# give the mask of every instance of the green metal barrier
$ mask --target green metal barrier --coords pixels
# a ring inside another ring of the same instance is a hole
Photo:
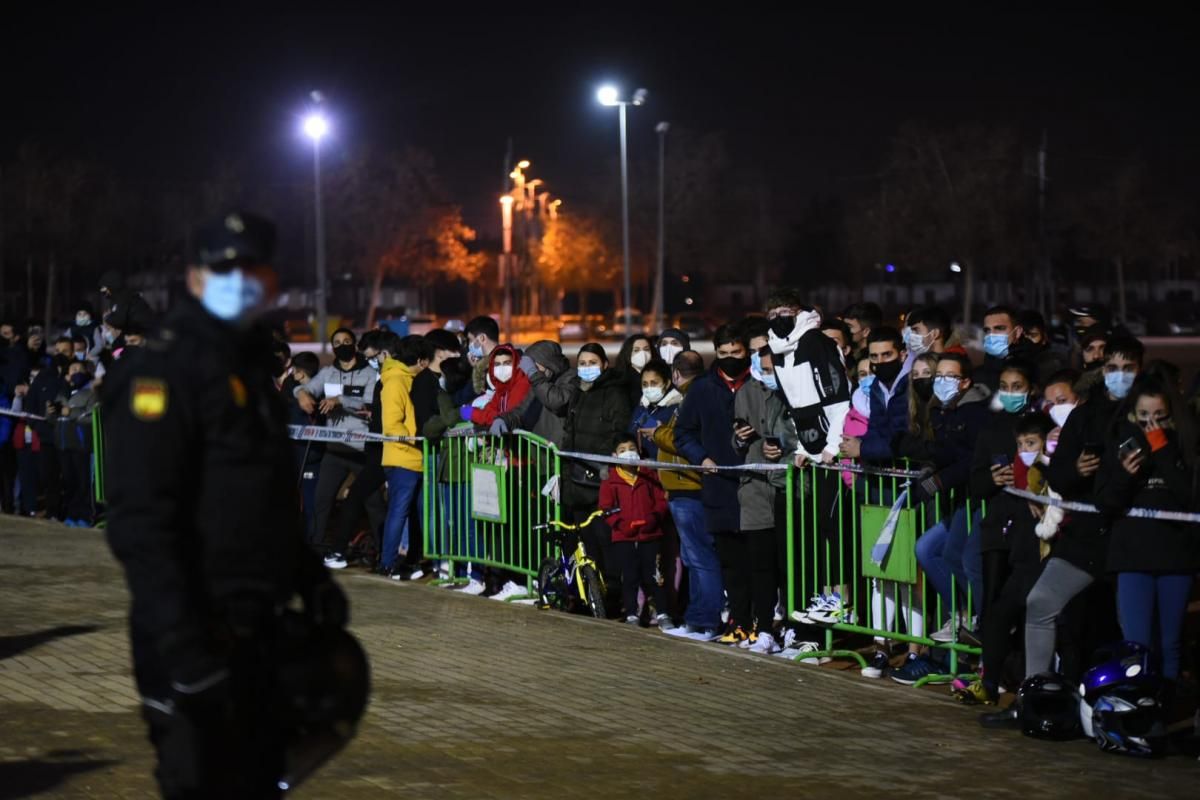
[[[786,616],[791,619],[799,604],[816,595],[838,589],[847,610],[839,620],[823,624],[824,638],[821,651],[797,655],[797,660],[813,658],[852,658],[865,667],[866,661],[858,651],[838,646],[838,634],[863,634],[879,642],[903,642],[947,651],[947,673],[924,677],[916,685],[949,681],[959,676],[959,662],[962,654],[979,655],[980,649],[958,642],[936,642],[928,636],[947,618],[958,620],[958,589],[952,577],[952,602],[949,610],[926,580],[916,560],[915,545],[921,535],[942,520],[943,510],[955,508],[953,492],[914,504],[910,492],[901,508],[888,555],[880,565],[873,562],[870,555],[895,501],[907,486],[906,479],[895,475],[859,475],[846,486],[839,471],[810,466],[797,470],[789,468],[786,495],[788,515]],[[968,535],[972,535],[973,508],[967,503]],[[967,618],[971,615],[972,599],[967,586]]]
[[[433,456],[426,459],[425,556],[450,564],[452,582],[466,580],[454,574],[461,568],[487,566],[524,576],[528,595],[533,593],[533,581],[543,558],[549,554],[550,545],[533,533],[533,526],[560,518],[561,510],[557,501],[541,493],[550,478],[559,475],[560,461],[554,446],[527,431],[504,436],[481,433],[467,427],[453,430],[440,441]]]
[[[96,504],[105,504],[104,459],[104,438],[99,405],[92,410],[91,419],[93,458],[93,494]]]

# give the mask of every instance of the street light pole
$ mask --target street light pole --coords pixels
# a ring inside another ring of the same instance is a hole
[[[329,130],[328,121],[317,108],[306,116],[303,123],[303,131],[313,142],[314,208],[315,222],[315,237],[317,285],[316,291],[318,326],[318,337],[322,354],[327,351],[327,301],[326,294],[327,286],[325,256],[325,239],[320,172],[320,142]],[[313,92],[312,96],[315,103],[320,104],[322,96],[317,92]]]
[[[619,107],[622,208],[623,271],[624,297],[624,318],[626,334],[632,334],[632,305],[630,244],[628,198],[627,128],[626,117],[627,106],[631,104],[637,106],[643,105],[648,94],[645,89],[638,89],[629,101],[620,99],[619,91],[615,87],[605,86],[598,90],[597,99],[602,105]]]
[[[619,107],[620,131],[620,149],[622,200],[623,269],[624,291],[624,315],[626,336],[632,335],[631,279],[628,197],[627,135],[626,130],[626,103],[621,103]]]
[[[662,121],[656,127],[656,131],[659,135],[659,176],[658,199],[658,238],[657,261],[653,295],[654,328],[652,332],[660,332],[666,326],[665,317],[665,157],[666,134],[669,130],[669,122]]]
[[[327,350],[327,306],[326,289],[327,285],[325,255],[325,237],[322,200],[320,162],[320,137],[314,137],[314,197],[316,249],[317,300],[318,334],[322,354]]]

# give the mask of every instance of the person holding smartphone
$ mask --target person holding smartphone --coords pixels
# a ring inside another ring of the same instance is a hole
[[[1161,659],[1163,676],[1174,681],[1179,676],[1182,626],[1195,573],[1200,569],[1200,541],[1193,526],[1183,523],[1123,516],[1132,507],[1188,512],[1195,508],[1194,488],[1196,446],[1194,426],[1176,424],[1178,399],[1174,392],[1160,381],[1146,376],[1135,385],[1108,441],[1096,485],[1100,508],[1113,516],[1107,567],[1117,574],[1118,613],[1123,637],[1154,649]]]
[[[1062,661],[1057,671],[1073,681],[1081,677],[1084,655],[1095,649],[1083,640],[1083,621],[1093,633],[1093,637],[1105,641],[1117,637],[1116,622],[1111,613],[1112,599],[1100,584],[1098,594],[1091,595],[1073,607],[1079,612],[1061,627],[1062,638],[1057,637],[1059,619],[1068,603],[1091,587],[1107,568],[1110,523],[1106,515],[1079,513],[1070,515],[1060,528],[1052,554],[1026,600],[1025,647],[1025,678],[1052,670],[1056,649]],[[1102,367],[1103,385],[1096,386],[1085,403],[1069,415],[1045,474],[1051,488],[1068,501],[1096,504],[1100,500],[1097,481],[1103,451],[1113,424],[1140,371],[1144,356],[1144,347],[1136,338],[1115,336],[1108,342]],[[996,727],[1018,727],[1016,704],[1007,710],[987,717],[984,723]]]

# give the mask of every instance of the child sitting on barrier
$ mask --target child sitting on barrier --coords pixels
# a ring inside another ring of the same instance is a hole
[[[668,513],[666,496],[654,471],[645,468],[617,466],[611,469],[599,492],[599,508],[620,510],[605,519],[612,530],[612,552],[618,563],[622,580],[622,597],[627,623],[658,624],[666,619],[666,597],[660,562],[660,541],[663,535],[663,525]],[[635,436],[631,434],[621,434],[617,436],[613,457],[635,461],[640,457]],[[653,598],[653,606],[638,610],[638,588],[643,590],[647,598]]]

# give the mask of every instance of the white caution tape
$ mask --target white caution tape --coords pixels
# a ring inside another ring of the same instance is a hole
[[[1009,494],[1026,500],[1044,505],[1059,507],[1065,510],[1083,513],[1102,513],[1095,505],[1072,501],[1068,501],[1037,494],[1031,492],[1010,487],[1006,487],[1005,491]],[[1124,516],[1132,518],[1140,518],[1189,523],[1200,523],[1200,514],[1194,513],[1141,508],[1131,508],[1125,511]]]
[[[788,463],[747,463],[735,465],[721,465],[708,467],[697,465],[641,459],[633,460],[572,451],[558,451],[558,455],[563,458],[622,466],[633,466],[672,471],[718,472],[723,471],[779,472],[788,470]],[[825,470],[839,472],[849,472],[866,475],[907,479],[918,477],[924,473],[918,471],[871,467],[852,464],[824,464],[808,460],[805,465]]]
[[[28,419],[38,421],[46,421],[46,417],[23,412],[15,411],[8,409],[0,409],[0,415],[23,419]]]
[[[415,443],[424,441],[424,437],[408,437],[388,436],[366,432],[349,431],[323,426],[310,426],[288,425],[289,438],[300,441],[331,442],[357,443],[366,442],[392,442]]]

